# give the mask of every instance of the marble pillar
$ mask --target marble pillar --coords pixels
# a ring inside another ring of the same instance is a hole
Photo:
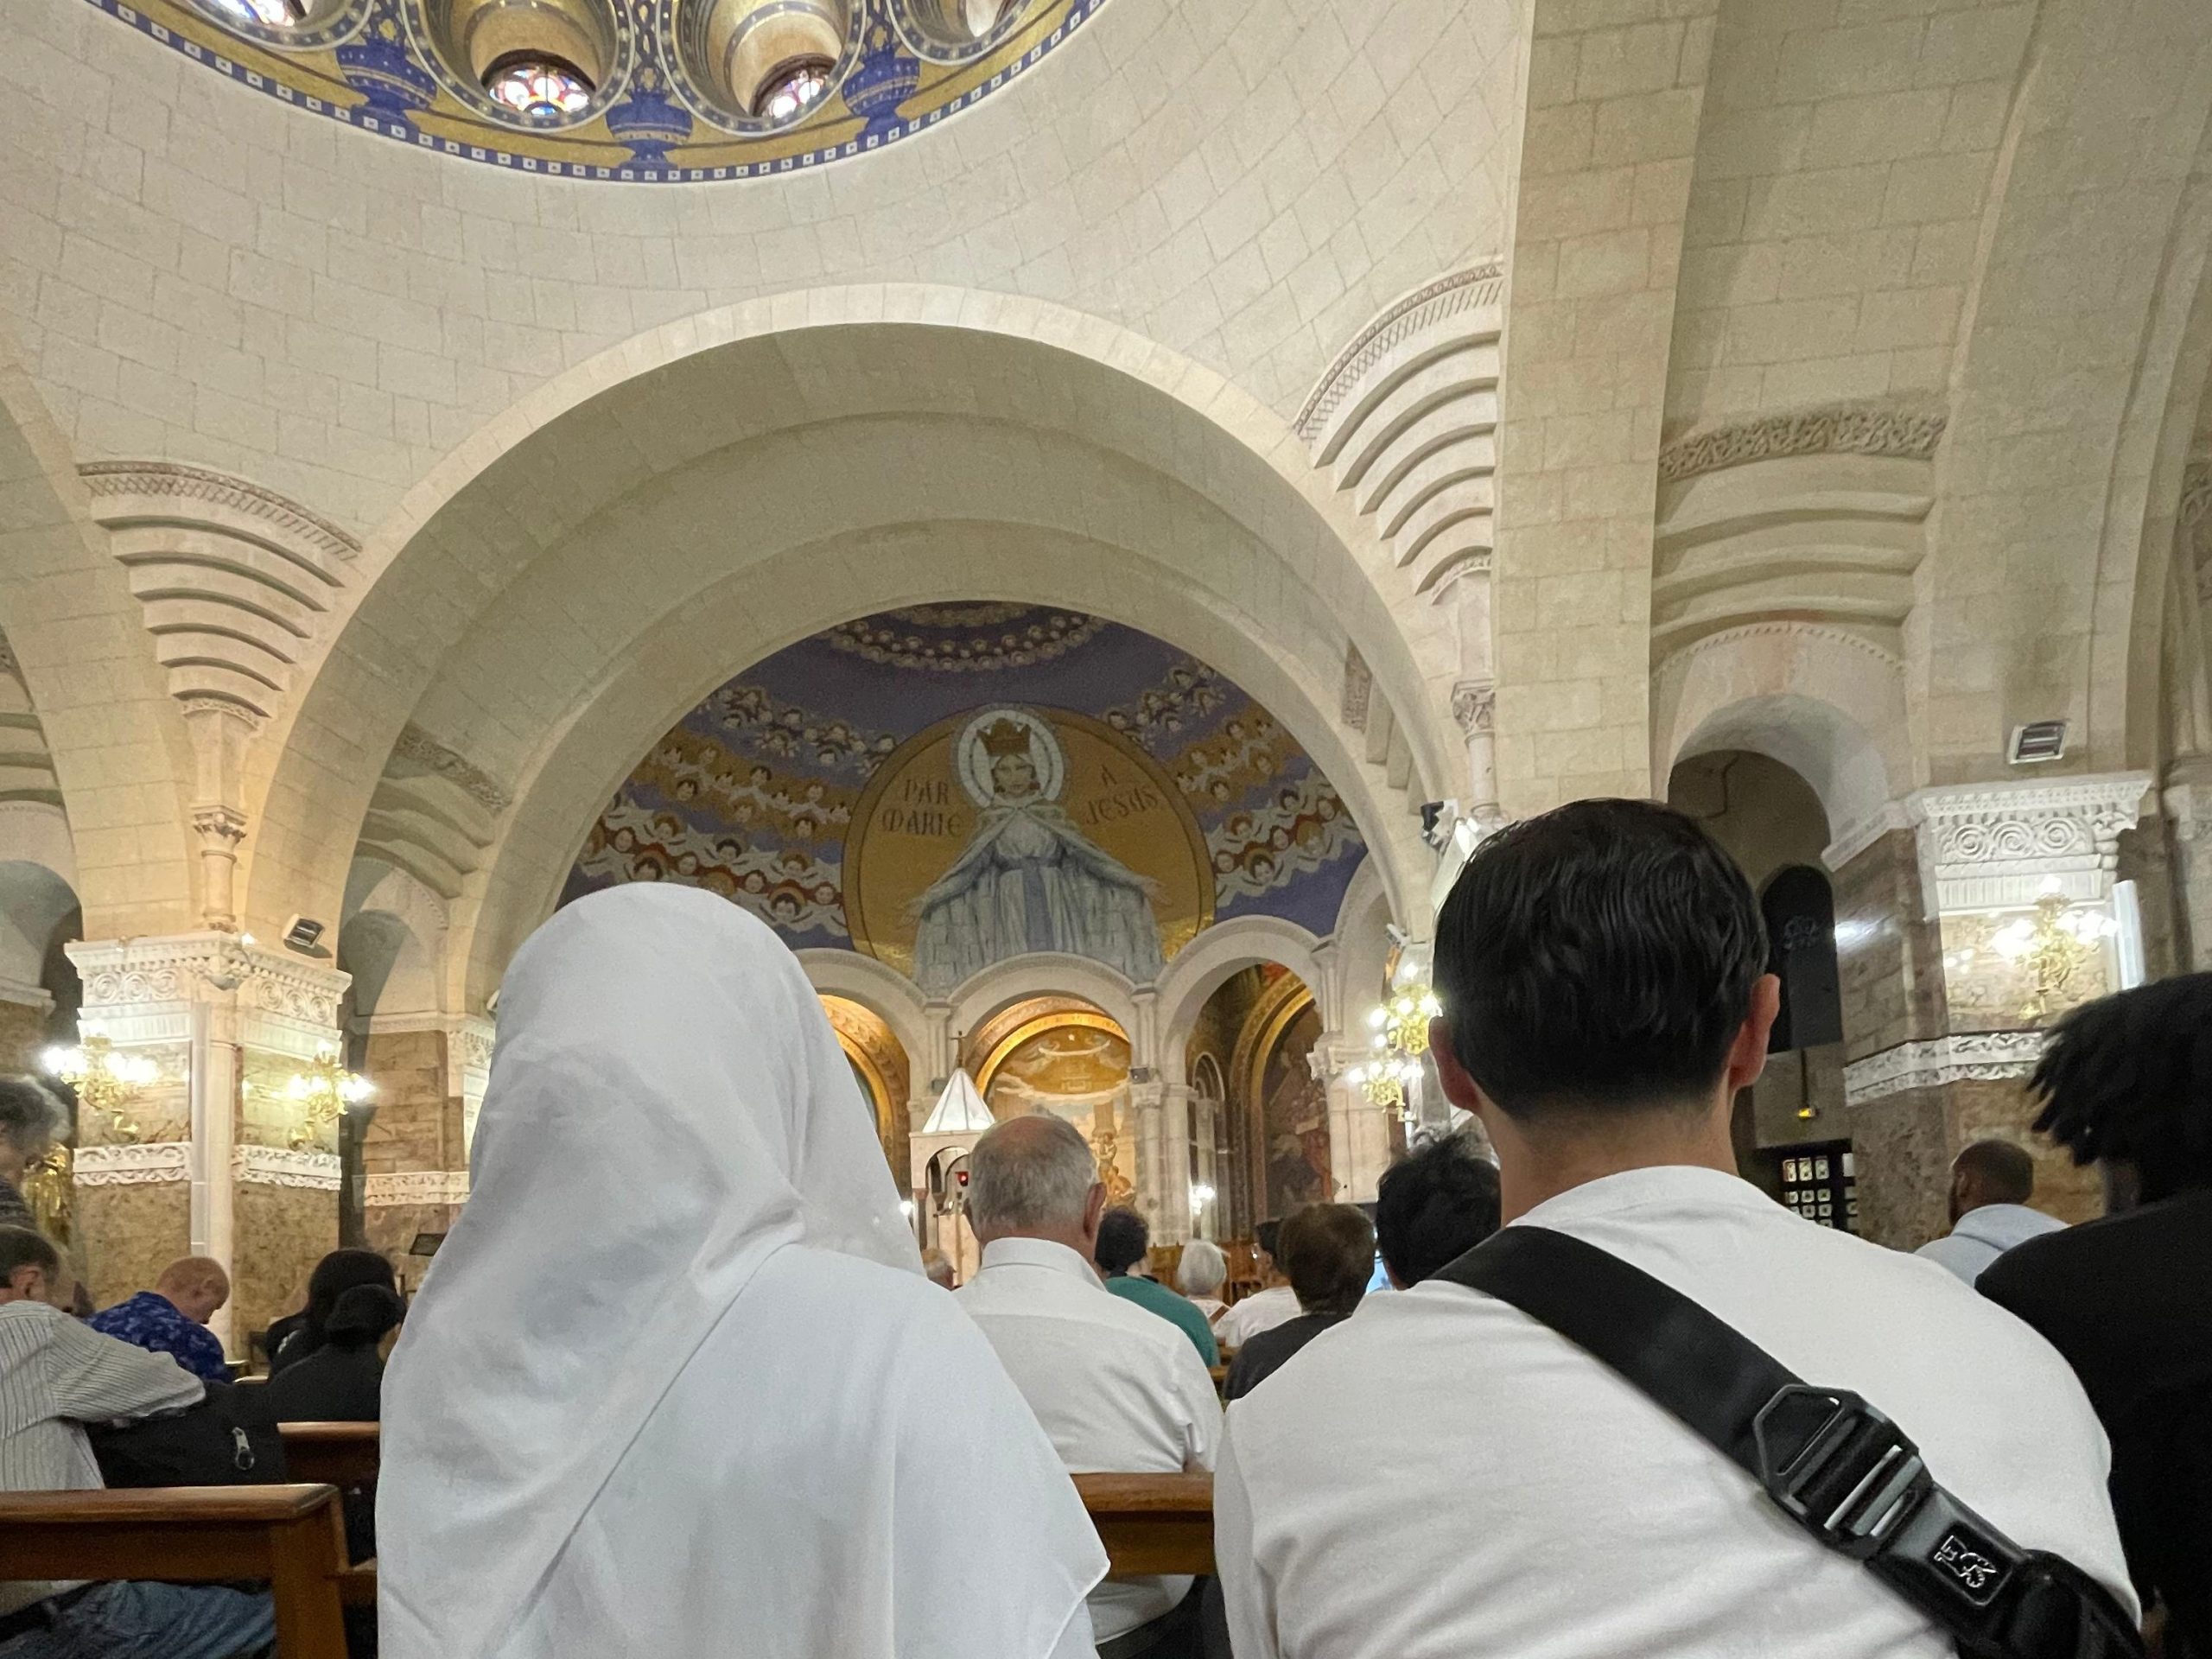
[[[81,942],[67,947],[85,982],[79,1031],[150,1063],[157,1078],[105,1114],[81,1109],[74,1176],[79,1237],[95,1300],[105,1304],[146,1286],[168,1260],[190,1251],[223,1262],[233,1279],[233,1299],[211,1325],[233,1357],[245,1357],[247,1336],[289,1308],[312,1262],[337,1243],[336,1122],[310,1121],[290,1084],[340,1046],[334,1014],[348,976],[288,953],[250,944],[238,933],[209,931],[167,937]]]

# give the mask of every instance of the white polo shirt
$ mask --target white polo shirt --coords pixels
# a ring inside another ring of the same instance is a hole
[[[1188,1336],[1174,1323],[1108,1292],[1089,1262],[1065,1245],[1033,1238],[1007,1238],[986,1245],[977,1274],[955,1295],[989,1340],[1071,1472],[1170,1472],[1214,1466],[1223,1418],[1209,1376]],[[1191,1587],[1188,1577],[1108,1580],[1091,1592],[1090,1605],[1096,1639],[1103,1642],[1171,1611]]]
[[[1263,1289],[1231,1305],[1215,1325],[1217,1340],[1224,1350],[1241,1347],[1254,1337],[1298,1317],[1301,1311],[1294,1292],[1286,1285]]]
[[[1953,1645],[1861,1566],[1827,1550],[1777,1511],[1745,1472],[1595,1359],[1508,1305],[1462,1287],[1429,1280],[1399,1295],[1366,1298],[1353,1319],[1317,1338],[1265,1387],[1234,1403],[1216,1486],[1216,1548],[1238,1659],[1950,1659]],[[1611,1175],[1553,1198],[1522,1217],[1611,1250],[1698,1301],[1810,1382],[1858,1390],[1916,1440],[1936,1478],[2023,1546],[2062,1553],[2135,1606],[2105,1488],[2109,1452],[2101,1429],[2067,1364],[2033,1332],[1937,1266],[1800,1218],[1733,1176],[1707,1168],[1661,1167]]]

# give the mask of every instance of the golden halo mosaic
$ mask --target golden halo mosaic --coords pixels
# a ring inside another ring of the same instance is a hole
[[[417,148],[526,173],[605,181],[688,183],[786,174],[862,154],[927,129],[1004,86],[1075,33],[1106,0],[134,0],[86,2],[219,73],[289,105]]]

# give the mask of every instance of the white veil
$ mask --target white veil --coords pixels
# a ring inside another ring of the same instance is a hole
[[[384,1383],[379,1526],[387,1636],[398,1653],[420,1652],[434,1630],[440,1659],[486,1659],[502,1652],[589,1507],[703,1342],[772,1254],[795,1242],[919,1274],[918,1251],[844,1055],[798,962],[764,925],[721,898],[694,889],[634,883],[563,909],[519,950],[504,982],[497,1051],[474,1147],[472,1196],[429,1272]],[[1029,1523],[1039,1530],[1002,1569],[1046,1602],[1084,1596],[1085,1560],[1098,1554],[1077,1505],[1048,1489]],[[817,1402],[756,1402],[790,1413],[792,1435],[847,1433]],[[887,1534],[883,1559],[866,1565],[890,1582],[906,1567]],[[975,1369],[988,1414],[1012,1385]],[[1028,1432],[1015,1420],[987,1434],[1027,1446]],[[883,1376],[881,1414],[895,1413],[899,1378]],[[868,1308],[824,1308],[825,1322],[867,1319]],[[763,1531],[776,1525],[773,1497],[755,1498]],[[747,1496],[731,1493],[716,1516],[724,1528]]]

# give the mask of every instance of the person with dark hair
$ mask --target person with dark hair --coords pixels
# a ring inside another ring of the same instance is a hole
[[[1399,1290],[1409,1289],[1487,1238],[1499,1227],[1499,1179],[1497,1167],[1478,1154],[1467,1134],[1441,1135],[1413,1149],[1386,1170],[1378,1182],[1374,1224],[1377,1243],[1390,1283]]]
[[[1147,1259],[1149,1247],[1149,1227],[1141,1216],[1130,1208],[1116,1207],[1103,1214],[1093,1255],[1108,1291],[1174,1323],[1191,1339],[1203,1363],[1210,1368],[1220,1362],[1214,1335],[1204,1314],[1188,1299],[1132,1270]]]
[[[1263,1288],[1235,1302],[1211,1323],[1221,1351],[1234,1351],[1257,1335],[1297,1317],[1300,1310],[1296,1296],[1281,1271],[1275,1250],[1282,1222],[1271,1219],[1259,1222],[1255,1229],[1257,1262]]]
[[[36,1231],[35,1220],[21,1191],[31,1166],[45,1157],[54,1142],[67,1131],[67,1113],[60,1098],[46,1084],[29,1076],[0,1077],[0,1224]]]
[[[327,1323],[340,1298],[348,1288],[370,1284],[397,1292],[397,1275],[390,1261],[378,1251],[359,1249],[343,1249],[329,1252],[320,1261],[310,1276],[305,1308],[271,1325],[266,1337],[271,1378],[323,1347],[328,1339]]]
[[[2113,1443],[2112,1492],[2129,1564],[2139,1585],[2165,1603],[2169,1649],[2212,1656],[2212,973],[2174,976],[2094,1001],[2069,1014],[2056,1027],[2030,1084],[2044,1103],[2034,1126],[2083,1163],[2101,1166],[2113,1213],[2008,1249],[1977,1281],[1981,1294],[2031,1324],[2073,1364]]]
[[[272,1376],[259,1392],[263,1414],[268,1421],[376,1421],[380,1420],[380,1391],[385,1366],[384,1339],[397,1329],[404,1317],[405,1305],[396,1291],[382,1285],[363,1284],[346,1288],[337,1299],[327,1325],[325,1344]]]
[[[2135,1611],[2105,1488],[2106,1443],[2078,1383],[2047,1344],[1944,1271],[1793,1214],[1738,1176],[1729,1130],[1732,1103],[1761,1071],[1779,1001],[1759,912],[1740,869],[1689,817],[1650,802],[1586,799],[1504,828],[1476,847],[1438,917],[1431,1047],[1445,1094],[1481,1120],[1498,1157],[1503,1230],[1467,1261],[1614,1260],[1703,1308],[1810,1384],[1856,1392],[1916,1441],[1932,1478],[2023,1548],[2056,1553],[2109,1587],[2123,1617]],[[1216,1553],[1238,1659],[1321,1654],[1341,1659],[1541,1651],[1554,1658],[1938,1659],[1956,1650],[1948,1633],[1862,1565],[1789,1522],[1745,1470],[1623,1375],[1513,1303],[1458,1281],[1454,1265],[1399,1294],[1369,1298],[1357,1316],[1231,1408],[1216,1484]]]
[[[1310,1204],[1285,1220],[1279,1236],[1281,1263],[1300,1304],[1300,1315],[1251,1338],[1236,1355],[1224,1389],[1224,1398],[1234,1402],[1252,1391],[1323,1332],[1352,1317],[1371,1278],[1376,1249],[1375,1228],[1360,1211],[1351,1205]]]
[[[2034,1189],[2034,1158],[2024,1148],[2007,1141],[1984,1139],[1967,1144],[1952,1162],[1949,1193],[1952,1232],[1922,1247],[1916,1254],[1940,1263],[1970,1285],[2005,1252],[2030,1238],[2063,1229],[2064,1224],[2027,1205]]]
[[[65,1258],[49,1240],[27,1229],[0,1225],[0,1491],[87,1491],[105,1485],[84,1427],[181,1410],[201,1401],[206,1386],[168,1354],[152,1352],[89,1329],[67,1313],[72,1275]],[[0,1580],[0,1659],[226,1659],[262,1651],[274,1637],[274,1613],[270,1594],[212,1585]]]

